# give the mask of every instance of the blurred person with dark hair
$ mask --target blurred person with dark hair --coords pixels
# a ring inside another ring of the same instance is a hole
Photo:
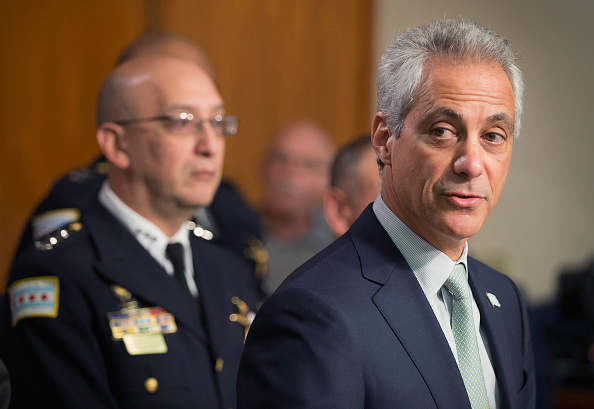
[[[336,238],[345,233],[352,224],[359,216],[368,204],[374,201],[380,191],[379,184],[378,166],[376,161],[377,157],[372,147],[370,135],[363,135],[342,147],[335,156],[331,169],[330,186],[324,197],[324,209],[326,221]]]

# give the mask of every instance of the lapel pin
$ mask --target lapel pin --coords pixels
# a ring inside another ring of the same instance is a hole
[[[494,294],[490,293],[487,292],[486,295],[490,302],[493,308],[494,307],[501,307],[501,305],[497,298]]]

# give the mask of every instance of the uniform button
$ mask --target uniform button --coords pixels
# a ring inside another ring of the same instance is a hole
[[[217,372],[221,372],[223,370],[224,362],[223,358],[220,357],[216,359],[215,365],[215,369]]]
[[[144,385],[146,391],[150,393],[153,393],[158,389],[159,383],[157,379],[153,377],[150,377],[145,380]]]

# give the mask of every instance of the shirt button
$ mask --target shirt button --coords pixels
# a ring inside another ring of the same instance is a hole
[[[215,369],[217,372],[221,372],[223,370],[224,362],[223,358],[220,357],[216,359],[215,365]]]
[[[159,383],[157,379],[153,377],[150,377],[145,380],[144,385],[146,391],[150,393],[153,393],[158,389]]]

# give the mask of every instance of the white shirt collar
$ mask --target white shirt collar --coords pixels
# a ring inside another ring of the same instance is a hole
[[[380,192],[373,205],[373,210],[376,216],[413,271],[426,296],[433,296],[439,292],[452,271],[456,262],[452,261],[449,257],[416,234],[390,210],[381,197]],[[457,263],[461,263],[467,266],[468,246],[466,242],[463,253]]]
[[[190,250],[189,235],[189,231],[184,223],[175,235],[170,238],[164,233],[152,222],[135,212],[118,197],[109,186],[109,182],[105,181],[99,193],[99,201],[132,233],[143,247],[161,264],[168,270],[170,269],[170,262],[165,260],[165,251],[166,247],[169,243],[178,242],[182,244],[186,250]]]

